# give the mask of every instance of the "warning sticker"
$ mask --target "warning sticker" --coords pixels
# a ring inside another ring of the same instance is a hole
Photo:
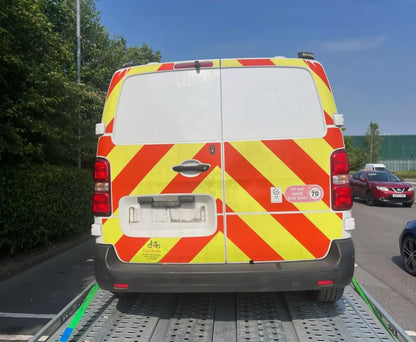
[[[290,202],[294,203],[299,202],[315,202],[319,201],[323,198],[324,192],[322,188],[318,185],[299,185],[295,186],[291,186],[286,189],[285,194],[285,199]]]
[[[278,187],[271,187],[271,203],[282,203],[282,188]]]
[[[144,258],[147,262],[156,262],[160,260],[162,254],[161,247],[161,246],[159,242],[155,240],[149,240],[151,241],[147,244],[146,248],[142,249],[141,253]]]

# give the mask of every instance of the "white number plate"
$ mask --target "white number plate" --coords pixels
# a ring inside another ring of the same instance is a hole
[[[392,197],[397,198],[404,198],[407,196],[404,194],[393,194]]]

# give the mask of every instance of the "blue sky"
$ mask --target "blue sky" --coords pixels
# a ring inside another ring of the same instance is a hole
[[[146,1],[136,0],[98,0],[96,5],[101,14],[101,22],[112,36],[124,35],[129,46],[141,46],[144,42],[155,51],[160,51],[164,62],[170,61],[233,57],[271,57],[275,56],[296,57],[298,51],[311,51],[324,66],[331,84],[339,112],[345,115],[346,135],[364,135],[371,121],[379,124],[381,134],[416,134],[416,0],[370,0],[308,1],[260,0],[254,1],[218,0],[171,0]]]

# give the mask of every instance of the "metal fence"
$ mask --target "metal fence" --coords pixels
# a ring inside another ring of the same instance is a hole
[[[416,159],[409,159],[405,160],[382,160],[378,162],[381,163],[385,165],[389,171],[405,171],[416,170]]]

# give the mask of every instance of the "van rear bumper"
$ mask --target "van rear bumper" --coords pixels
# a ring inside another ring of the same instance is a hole
[[[352,239],[333,240],[329,252],[325,258],[317,260],[242,264],[150,264],[124,263],[119,260],[112,245],[96,244],[95,271],[97,282],[102,289],[114,292],[238,292],[297,291],[321,289],[328,286],[338,288],[348,285],[353,276],[355,253]],[[318,281],[332,280],[334,285],[318,286]],[[115,287],[114,284],[128,284],[128,288]]]

